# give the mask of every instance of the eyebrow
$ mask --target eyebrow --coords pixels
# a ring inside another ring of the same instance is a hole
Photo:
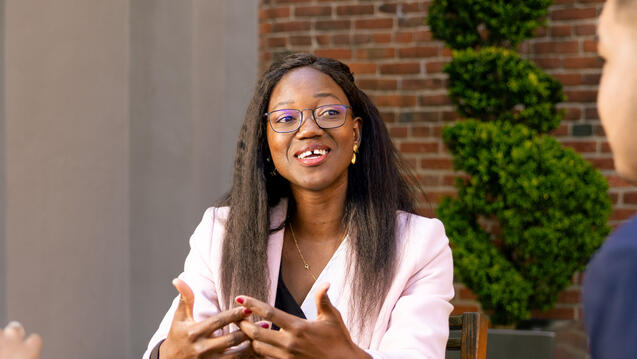
[[[316,98],[321,98],[332,97],[339,101],[343,102],[342,101],[339,97],[331,93],[327,92],[318,92],[320,93],[315,93],[314,96]],[[273,108],[279,108],[279,106],[292,104],[295,101],[289,100],[285,101],[283,101],[276,104]]]

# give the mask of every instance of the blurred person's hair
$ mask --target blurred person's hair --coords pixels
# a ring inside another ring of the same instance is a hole
[[[351,319],[358,325],[359,330],[363,329],[363,320],[375,314],[379,310],[393,279],[396,256],[396,210],[415,213],[417,180],[392,144],[390,136],[376,107],[366,94],[358,88],[348,66],[336,60],[305,54],[295,54],[286,57],[272,65],[258,83],[239,135],[234,164],[234,177],[231,191],[220,204],[230,207],[222,253],[221,287],[231,307],[234,296],[242,294],[254,296],[262,300],[267,300],[269,285],[275,285],[277,278],[268,278],[267,247],[269,234],[282,229],[287,223],[270,223],[269,210],[283,198],[289,198],[290,214],[294,205],[288,181],[274,172],[266,136],[267,122],[264,118],[274,86],[291,70],[303,67],[315,69],[331,77],[345,93],[352,108],[351,118],[362,117],[362,130],[360,148],[355,165],[349,166],[347,190],[343,225],[349,226],[354,279],[352,305],[363,316]]]

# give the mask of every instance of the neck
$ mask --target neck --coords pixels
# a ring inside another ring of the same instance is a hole
[[[292,188],[292,192],[294,199],[294,211],[291,217],[291,223],[297,236],[310,241],[340,241],[344,236],[346,229],[342,224],[345,210],[345,201],[347,189],[347,181],[344,182],[323,191],[312,191],[296,188]]]

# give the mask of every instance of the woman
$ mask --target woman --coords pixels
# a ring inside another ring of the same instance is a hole
[[[448,316],[452,308],[448,301],[453,297],[451,253],[442,223],[414,215],[414,185],[373,103],[356,85],[347,65],[335,60],[300,54],[289,56],[271,67],[258,84],[239,136],[232,190],[221,207],[208,209],[190,241],[191,250],[186,260],[184,272],[173,283],[180,292],[149,344],[145,359],[154,354],[162,358],[228,357],[252,355],[279,358],[443,358],[448,332]],[[254,314],[266,321],[254,323],[249,316]]]

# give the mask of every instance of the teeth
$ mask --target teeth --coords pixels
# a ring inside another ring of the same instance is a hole
[[[311,155],[323,155],[327,154],[328,151],[324,149],[315,149],[317,150],[309,151],[309,150],[304,152],[299,155],[298,154],[298,158],[303,159]]]

